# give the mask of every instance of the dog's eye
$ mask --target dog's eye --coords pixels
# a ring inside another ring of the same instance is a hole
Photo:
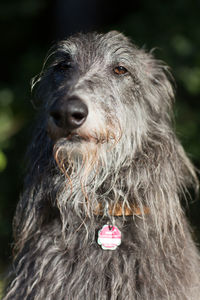
[[[113,69],[113,70],[115,74],[119,75],[123,75],[127,73],[128,71],[125,67],[121,66],[118,66]]]
[[[63,62],[59,63],[56,67],[56,70],[59,71],[64,72],[70,69],[71,67],[71,63],[69,62]]]

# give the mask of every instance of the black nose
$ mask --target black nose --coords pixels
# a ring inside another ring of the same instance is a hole
[[[81,126],[85,121],[87,117],[88,113],[88,109],[86,105],[80,98],[76,97],[71,97],[65,100],[59,101],[58,101],[53,105],[50,111],[50,115],[53,119],[54,123],[60,128],[72,130],[77,128]]]

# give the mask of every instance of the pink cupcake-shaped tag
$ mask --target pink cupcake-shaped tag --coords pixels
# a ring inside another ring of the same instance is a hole
[[[99,229],[98,236],[98,244],[101,245],[102,249],[107,250],[115,250],[121,243],[121,233],[119,229],[115,226],[104,225],[100,231]]]

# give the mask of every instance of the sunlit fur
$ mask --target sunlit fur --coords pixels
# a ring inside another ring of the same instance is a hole
[[[199,255],[192,239],[180,202],[188,197],[190,188],[197,189],[197,180],[194,169],[175,135],[171,121],[171,108],[174,97],[169,70],[163,63],[155,59],[152,54],[137,48],[123,35],[117,32],[110,32],[106,34],[79,34],[61,42],[50,51],[40,75],[33,82],[35,93],[35,103],[40,109],[38,125],[28,154],[29,165],[23,194],[17,208],[14,221],[15,253],[14,265],[11,282],[4,300],[38,299],[45,300],[200,300],[200,268]],[[66,101],[69,96],[80,97],[88,107],[89,114],[84,124],[75,133],[81,137],[81,141],[71,142],[69,131],[58,138],[49,117],[49,108],[58,100]],[[106,224],[116,225],[122,231],[122,243],[115,251],[103,250],[97,243],[97,232]],[[109,207],[114,207],[118,202],[123,206],[133,204],[141,209],[140,215],[118,217],[109,215]],[[58,70],[59,63],[66,60],[70,62],[70,68],[65,73]],[[117,75],[113,71],[116,66],[124,66],[127,70],[127,74]],[[100,202],[104,210],[103,215],[98,216],[95,212]],[[145,213],[145,208],[149,208],[149,213]]]

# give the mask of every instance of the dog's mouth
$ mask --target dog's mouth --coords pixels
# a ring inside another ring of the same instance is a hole
[[[71,132],[73,133],[70,133],[66,136],[66,140],[72,143],[82,143],[82,142],[98,144],[103,144],[109,141],[109,137],[107,135],[107,137],[103,135],[98,136],[96,135],[87,134],[76,132]]]
[[[77,143],[84,142],[82,141],[88,142],[90,141],[88,137],[80,135],[77,133],[69,133],[66,138],[67,140],[68,141],[73,143]]]

